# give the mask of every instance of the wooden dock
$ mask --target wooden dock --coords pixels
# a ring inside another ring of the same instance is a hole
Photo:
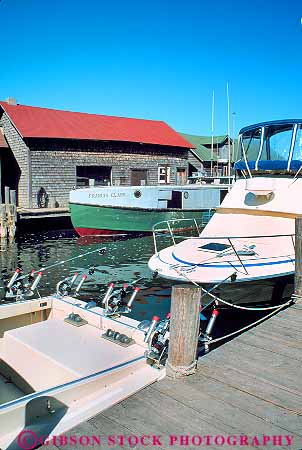
[[[302,303],[300,302],[279,313],[256,327],[211,352],[199,360],[197,374],[173,381],[167,377],[70,431],[67,435],[87,436],[100,435],[105,443],[108,435],[161,435],[161,444],[154,447],[158,449],[194,449],[198,448],[217,449],[230,448],[238,450],[242,448],[263,449],[286,449],[297,450],[302,448]],[[179,439],[180,435],[191,436],[212,436],[207,446],[204,440],[200,446],[194,444],[180,445]],[[231,439],[239,439],[239,435],[248,436],[249,445],[236,443]],[[75,446],[61,446],[57,443],[46,448],[82,448],[79,444]],[[178,436],[178,442],[171,446],[169,440],[171,435]],[[126,444],[122,448],[143,448],[143,446]],[[116,445],[110,447],[104,444],[101,448],[120,448]],[[230,443],[221,441],[229,436]],[[271,439],[263,443],[264,436]],[[273,436],[280,440],[273,443]],[[215,444],[214,436],[220,436]],[[289,446],[286,436],[292,440]]]
[[[70,212],[69,208],[61,208],[57,207],[59,208],[31,208],[33,209],[25,208],[19,208],[17,209],[18,221],[21,220],[21,221],[25,220],[36,219],[55,218],[70,217]]]

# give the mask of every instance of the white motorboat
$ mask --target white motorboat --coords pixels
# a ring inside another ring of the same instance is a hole
[[[239,137],[242,159],[235,164],[237,180],[210,221],[198,236],[177,242],[177,238],[170,233],[173,245],[160,250],[159,235],[167,237],[167,233],[163,233],[165,227],[161,223],[154,227],[155,253],[149,261],[149,268],[160,276],[174,280],[213,285],[223,283],[237,283],[267,279],[294,274],[295,265],[295,218],[302,215],[302,204],[299,199],[302,194],[302,120],[283,120],[252,125],[241,130]]]
[[[104,308],[97,307],[95,303],[87,303],[68,295],[72,284],[65,281],[59,284],[57,294],[42,298],[22,300],[22,295],[30,290],[27,286],[22,291],[17,272],[9,284],[10,294],[15,296],[15,302],[8,296],[8,301],[0,305],[0,448],[12,450],[23,448],[36,448],[46,441],[67,431],[73,427],[161,378],[165,375],[165,369],[159,364],[153,365],[156,358],[158,362],[165,350],[163,345],[160,355],[157,348],[152,354],[153,364],[147,364],[151,349],[148,338],[153,339],[154,331],[158,325],[156,317],[151,323],[140,323],[128,317],[120,315],[121,312],[128,312],[139,288],[132,288],[129,300],[125,300],[128,294],[124,288],[117,294],[112,295],[113,286],[110,285],[103,302]],[[86,277],[85,273],[75,291],[76,295]],[[38,282],[39,274],[31,287],[32,293]]]

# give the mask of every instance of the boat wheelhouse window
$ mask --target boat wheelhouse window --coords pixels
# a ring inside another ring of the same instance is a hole
[[[242,150],[242,155],[244,150],[244,153],[245,151],[246,157],[249,161],[254,161],[256,160],[260,150],[261,138],[261,128],[257,128],[255,129],[249,130],[242,134],[241,142]]]
[[[300,124],[297,129],[296,137],[293,152],[292,160],[297,160],[302,161],[302,124]]]
[[[270,126],[265,128],[263,148],[261,154],[260,160],[270,160],[287,161],[289,157],[289,154],[291,146],[293,130],[293,124],[288,124],[286,125],[282,125]]]
[[[212,243],[209,243],[199,247],[198,248],[204,251],[219,252],[223,251],[230,248],[231,246],[226,244],[214,242],[210,242]]]

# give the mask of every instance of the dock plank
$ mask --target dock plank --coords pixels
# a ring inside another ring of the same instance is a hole
[[[159,384],[159,391],[168,394],[182,403],[190,406],[200,412],[207,414],[209,418],[217,424],[222,423],[227,427],[229,433],[240,434],[243,430],[247,434],[253,434],[256,429],[258,434],[281,434],[288,433],[289,429],[284,426],[283,421],[281,427],[276,424],[276,415],[280,413],[280,419],[284,413],[284,409],[276,407],[272,416],[272,420],[268,421],[267,416],[263,414],[263,409],[266,402],[260,400],[259,415],[255,414],[255,404],[257,400],[253,399],[252,403],[254,407],[251,409],[245,404],[251,401],[251,396],[246,395],[242,396],[242,391],[239,396],[243,397],[240,406],[234,402],[226,401],[222,394],[228,390],[225,385],[219,391],[219,396],[217,391],[212,389],[210,394],[208,385],[205,391],[205,385],[200,393],[200,386],[203,381],[199,374],[194,383],[189,383],[185,379],[180,385],[178,381],[167,380]],[[292,426],[291,433],[296,435],[300,439],[302,435],[301,424],[301,417],[297,417],[297,423]],[[232,389],[232,395],[235,395],[237,389]]]

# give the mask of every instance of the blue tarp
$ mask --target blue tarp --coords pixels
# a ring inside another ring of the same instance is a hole
[[[287,170],[288,161],[276,160],[260,160],[258,163],[258,170]],[[288,169],[295,171],[299,170],[302,164],[302,161],[296,160],[292,160],[290,164],[290,168]],[[234,166],[235,170],[247,170],[246,163],[244,160],[239,160],[241,161],[236,162]],[[255,167],[256,161],[248,161],[248,166],[250,170],[255,170]]]

